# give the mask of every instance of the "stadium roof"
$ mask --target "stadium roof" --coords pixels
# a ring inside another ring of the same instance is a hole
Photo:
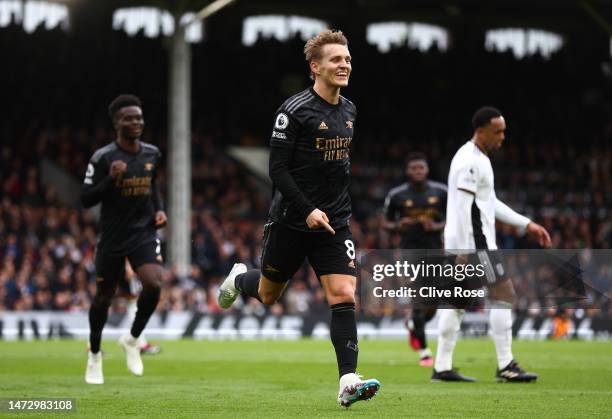
[[[219,17],[244,17],[253,15],[270,14],[302,15],[322,19],[335,26],[344,27],[349,23],[353,25],[385,21],[419,21],[437,24],[448,27],[469,24],[484,29],[495,27],[527,26],[566,32],[571,32],[589,27],[597,26],[600,30],[610,33],[612,18],[612,0],[419,0],[338,0],[331,2],[327,0],[310,0],[306,2],[291,2],[284,0],[236,0],[233,4],[220,12]],[[77,9],[82,13],[93,14],[102,18],[109,16],[118,8],[151,6],[171,11],[196,11],[211,3],[211,0],[50,0]]]

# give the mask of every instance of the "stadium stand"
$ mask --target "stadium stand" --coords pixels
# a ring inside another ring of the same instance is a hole
[[[358,132],[352,153],[354,222],[353,231],[358,247],[363,249],[388,248],[397,242],[381,228],[381,203],[389,189],[404,181],[403,160],[409,151],[422,150],[429,156],[432,178],[444,182],[452,154],[471,134],[465,122],[477,106],[491,103],[502,109],[510,125],[505,147],[495,158],[497,189],[505,202],[542,223],[552,234],[554,248],[610,249],[612,242],[612,120],[609,115],[611,77],[595,53],[567,46],[547,60],[537,55],[518,60],[510,53],[488,52],[482,49],[419,52],[408,47],[395,48],[385,55],[359,40],[351,44],[356,68],[346,95],[359,105]],[[93,48],[79,48],[81,40],[58,29],[26,35],[19,27],[4,28],[5,55],[16,57],[0,66],[0,77],[9,80],[24,79],[29,82],[7,84],[6,97],[19,97],[20,101],[3,101],[0,106],[4,122],[0,126],[3,141],[0,158],[0,310],[87,310],[94,286],[93,253],[96,237],[94,214],[58,199],[57,190],[43,183],[40,164],[42,155],[80,183],[90,152],[113,138],[104,108],[119,88],[142,96],[147,127],[144,140],[158,145],[167,156],[164,53],[159,40],[108,32],[106,59]],[[192,268],[190,276],[180,279],[171,268],[166,276],[158,310],[216,312],[216,286],[236,260],[257,267],[261,250],[259,242],[270,197],[250,193],[258,180],[224,152],[226,145],[267,145],[272,114],[285,95],[307,85],[305,66],[299,53],[302,41],[297,38],[285,43],[261,39],[254,46],[226,45],[207,43],[194,47],[193,164]],[[312,271],[300,270],[280,305],[271,309],[278,313],[308,313],[325,304]],[[499,228],[499,241],[502,248],[525,248],[533,246],[504,226]],[[252,300],[239,308],[244,312],[264,310]],[[26,43],[28,54],[37,59],[20,60]],[[533,286],[524,292],[537,300],[537,290]],[[221,74],[232,83],[216,84]],[[160,63],[161,70],[150,71],[151,63]],[[275,65],[277,55],[285,57],[281,66]],[[589,306],[609,310],[592,300]],[[224,64],[206,67],[205,60]],[[367,81],[384,78],[384,85]],[[120,299],[114,309],[123,310]],[[163,169],[160,184],[165,186]]]

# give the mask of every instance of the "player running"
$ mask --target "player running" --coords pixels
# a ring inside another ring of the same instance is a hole
[[[81,196],[81,201],[86,209],[101,202],[101,213],[96,251],[96,265],[97,287],[89,313],[90,335],[90,345],[85,380],[88,384],[100,384],[104,382],[100,347],[102,332],[108,316],[108,311],[118,283],[125,275],[125,261],[126,257],[137,273],[143,286],[138,300],[136,315],[130,332],[120,337],[119,341],[126,353],[128,370],[138,376],[144,374],[138,339],[159,301],[161,281],[163,270],[160,242],[156,235],[156,229],[167,222],[156,180],[157,170],[161,160],[161,154],[155,146],[140,141],[144,126],[141,101],[133,95],[120,95],[109,105],[109,113],[116,131],[116,140],[94,152],[88,165]]]
[[[428,180],[429,168],[426,157],[423,153],[414,153],[408,156],[406,170],[407,182],[391,190],[386,197],[383,210],[386,218],[385,229],[401,234],[401,249],[442,249],[442,233],[445,223],[446,199],[447,189],[445,184]],[[436,307],[421,307],[418,302],[414,301],[411,316],[406,322],[409,334],[409,342],[411,347],[420,354],[419,366],[432,367],[433,363],[432,353],[427,344],[425,333],[425,325],[436,315]]]
[[[497,247],[495,224],[496,220],[519,228],[538,241],[541,246],[550,248],[551,242],[549,234],[542,226],[515,212],[496,197],[494,186],[494,176],[489,154],[500,148],[505,138],[506,122],[500,111],[491,107],[483,107],[474,114],[472,121],[474,131],[473,138],[462,146],[452,159],[448,180],[447,218],[444,233],[445,249],[456,251],[472,251],[483,248],[485,252],[478,252],[479,263],[485,263],[490,267],[486,279],[489,284],[490,315],[489,319],[491,333],[495,344],[498,364],[496,376],[499,381],[518,382],[528,382],[537,380],[538,376],[523,370],[514,359],[512,352],[512,305],[514,297],[514,290],[511,279],[507,276],[502,263],[498,260],[494,251]],[[432,381],[456,381],[473,382],[473,378],[463,376],[452,368],[452,357],[464,309],[443,309],[440,314],[437,353],[432,377]]]
[[[248,270],[244,264],[236,264],[220,288],[219,303],[222,308],[229,308],[241,292],[268,305],[275,304],[291,278],[307,257],[322,284],[331,312],[330,336],[336,353],[340,380],[337,402],[347,407],[355,402],[373,397],[381,387],[377,379],[364,380],[356,374],[358,347],[355,311],[356,271],[355,248],[350,229],[351,203],[349,195],[350,169],[349,151],[352,143],[356,112],[355,104],[340,95],[340,89],[347,86],[352,68],[346,37],[339,31],[326,30],[309,40],[303,49],[315,85],[287,99],[276,113],[270,142],[271,148],[269,173],[274,185],[274,192],[268,221],[265,226],[261,270]]]

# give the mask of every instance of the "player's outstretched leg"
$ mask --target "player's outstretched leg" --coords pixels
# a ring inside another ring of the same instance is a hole
[[[137,268],[138,276],[141,280],[143,288],[138,299],[136,315],[129,334],[122,335],[119,340],[119,344],[125,351],[128,370],[137,376],[143,375],[144,368],[141,357],[139,342],[138,340],[148,321],[155,310],[159,301],[161,289],[161,280],[163,269],[160,265],[150,263],[146,263]]]
[[[260,272],[255,270],[247,271],[246,265],[242,263],[235,263],[230,272],[221,285],[219,289],[218,302],[220,307],[227,310],[234,302],[243,290],[248,295],[254,291],[256,295],[259,284]]]

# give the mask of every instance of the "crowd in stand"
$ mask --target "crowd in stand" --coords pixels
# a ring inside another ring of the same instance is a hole
[[[403,46],[385,55],[357,42],[353,47],[354,72],[346,95],[356,102],[359,110],[352,156],[353,235],[358,249],[387,249],[397,245],[397,238],[382,229],[382,203],[389,189],[404,182],[404,157],[412,151],[424,151],[429,159],[432,179],[444,181],[454,151],[470,137],[469,115],[481,104],[494,104],[502,109],[510,126],[504,148],[493,157],[498,196],[514,208],[543,224],[551,232],[554,249],[611,249],[612,243],[612,126],[610,82],[596,58],[581,50],[562,50],[547,61],[537,56],[517,61],[511,54],[476,51],[457,51],[424,53]],[[97,226],[92,212],[59,201],[57,191],[42,180],[40,162],[45,157],[80,181],[92,151],[114,138],[103,108],[121,89],[142,95],[147,128],[144,140],[157,144],[167,156],[164,115],[165,105],[151,92],[166,83],[156,71],[138,72],[142,56],[152,55],[161,59],[157,41],[112,34],[111,52],[124,60],[125,68],[99,62],[93,51],[75,54],[71,48],[75,42],[58,30],[26,38],[16,28],[0,29],[18,45],[28,41],[37,66],[50,69],[42,79],[27,60],[16,60],[0,68],[0,75],[13,80],[21,69],[29,82],[6,87],[22,101],[0,106],[6,117],[0,126],[2,145],[0,151],[0,310],[87,310],[95,287],[94,254]],[[192,271],[187,277],[179,277],[169,265],[158,310],[217,312],[216,287],[236,260],[257,268],[261,251],[261,238],[270,197],[256,192],[258,182],[243,166],[224,153],[227,144],[266,145],[272,114],[285,97],[307,85],[299,40],[282,43],[262,40],[252,47],[232,46],[229,52],[214,43],[194,47],[194,97],[192,237]],[[327,304],[313,271],[305,266],[297,273],[279,304],[271,312],[297,314],[323,311]],[[499,226],[498,239],[501,248],[529,248],[535,246],[510,228]],[[592,273],[601,292],[610,292],[612,269]],[[236,307],[243,312],[261,312],[265,309],[253,299]],[[228,59],[222,67],[206,66],[203,56]],[[521,303],[527,307],[538,298],[533,288],[521,290],[529,301]],[[380,68],[401,70],[384,74],[384,86],[367,81],[380,79]],[[608,300],[591,298],[589,303],[608,310]],[[287,66],[275,66],[277,56],[287,57]],[[94,75],[87,81],[78,72],[85,68]],[[159,182],[165,195],[165,171],[162,167]],[[402,314],[380,308],[369,314]],[[49,39],[57,41],[57,49],[49,51]],[[223,76],[236,83],[217,83]],[[462,64],[470,61],[480,63],[471,68]],[[240,73],[247,65],[248,75]]]

